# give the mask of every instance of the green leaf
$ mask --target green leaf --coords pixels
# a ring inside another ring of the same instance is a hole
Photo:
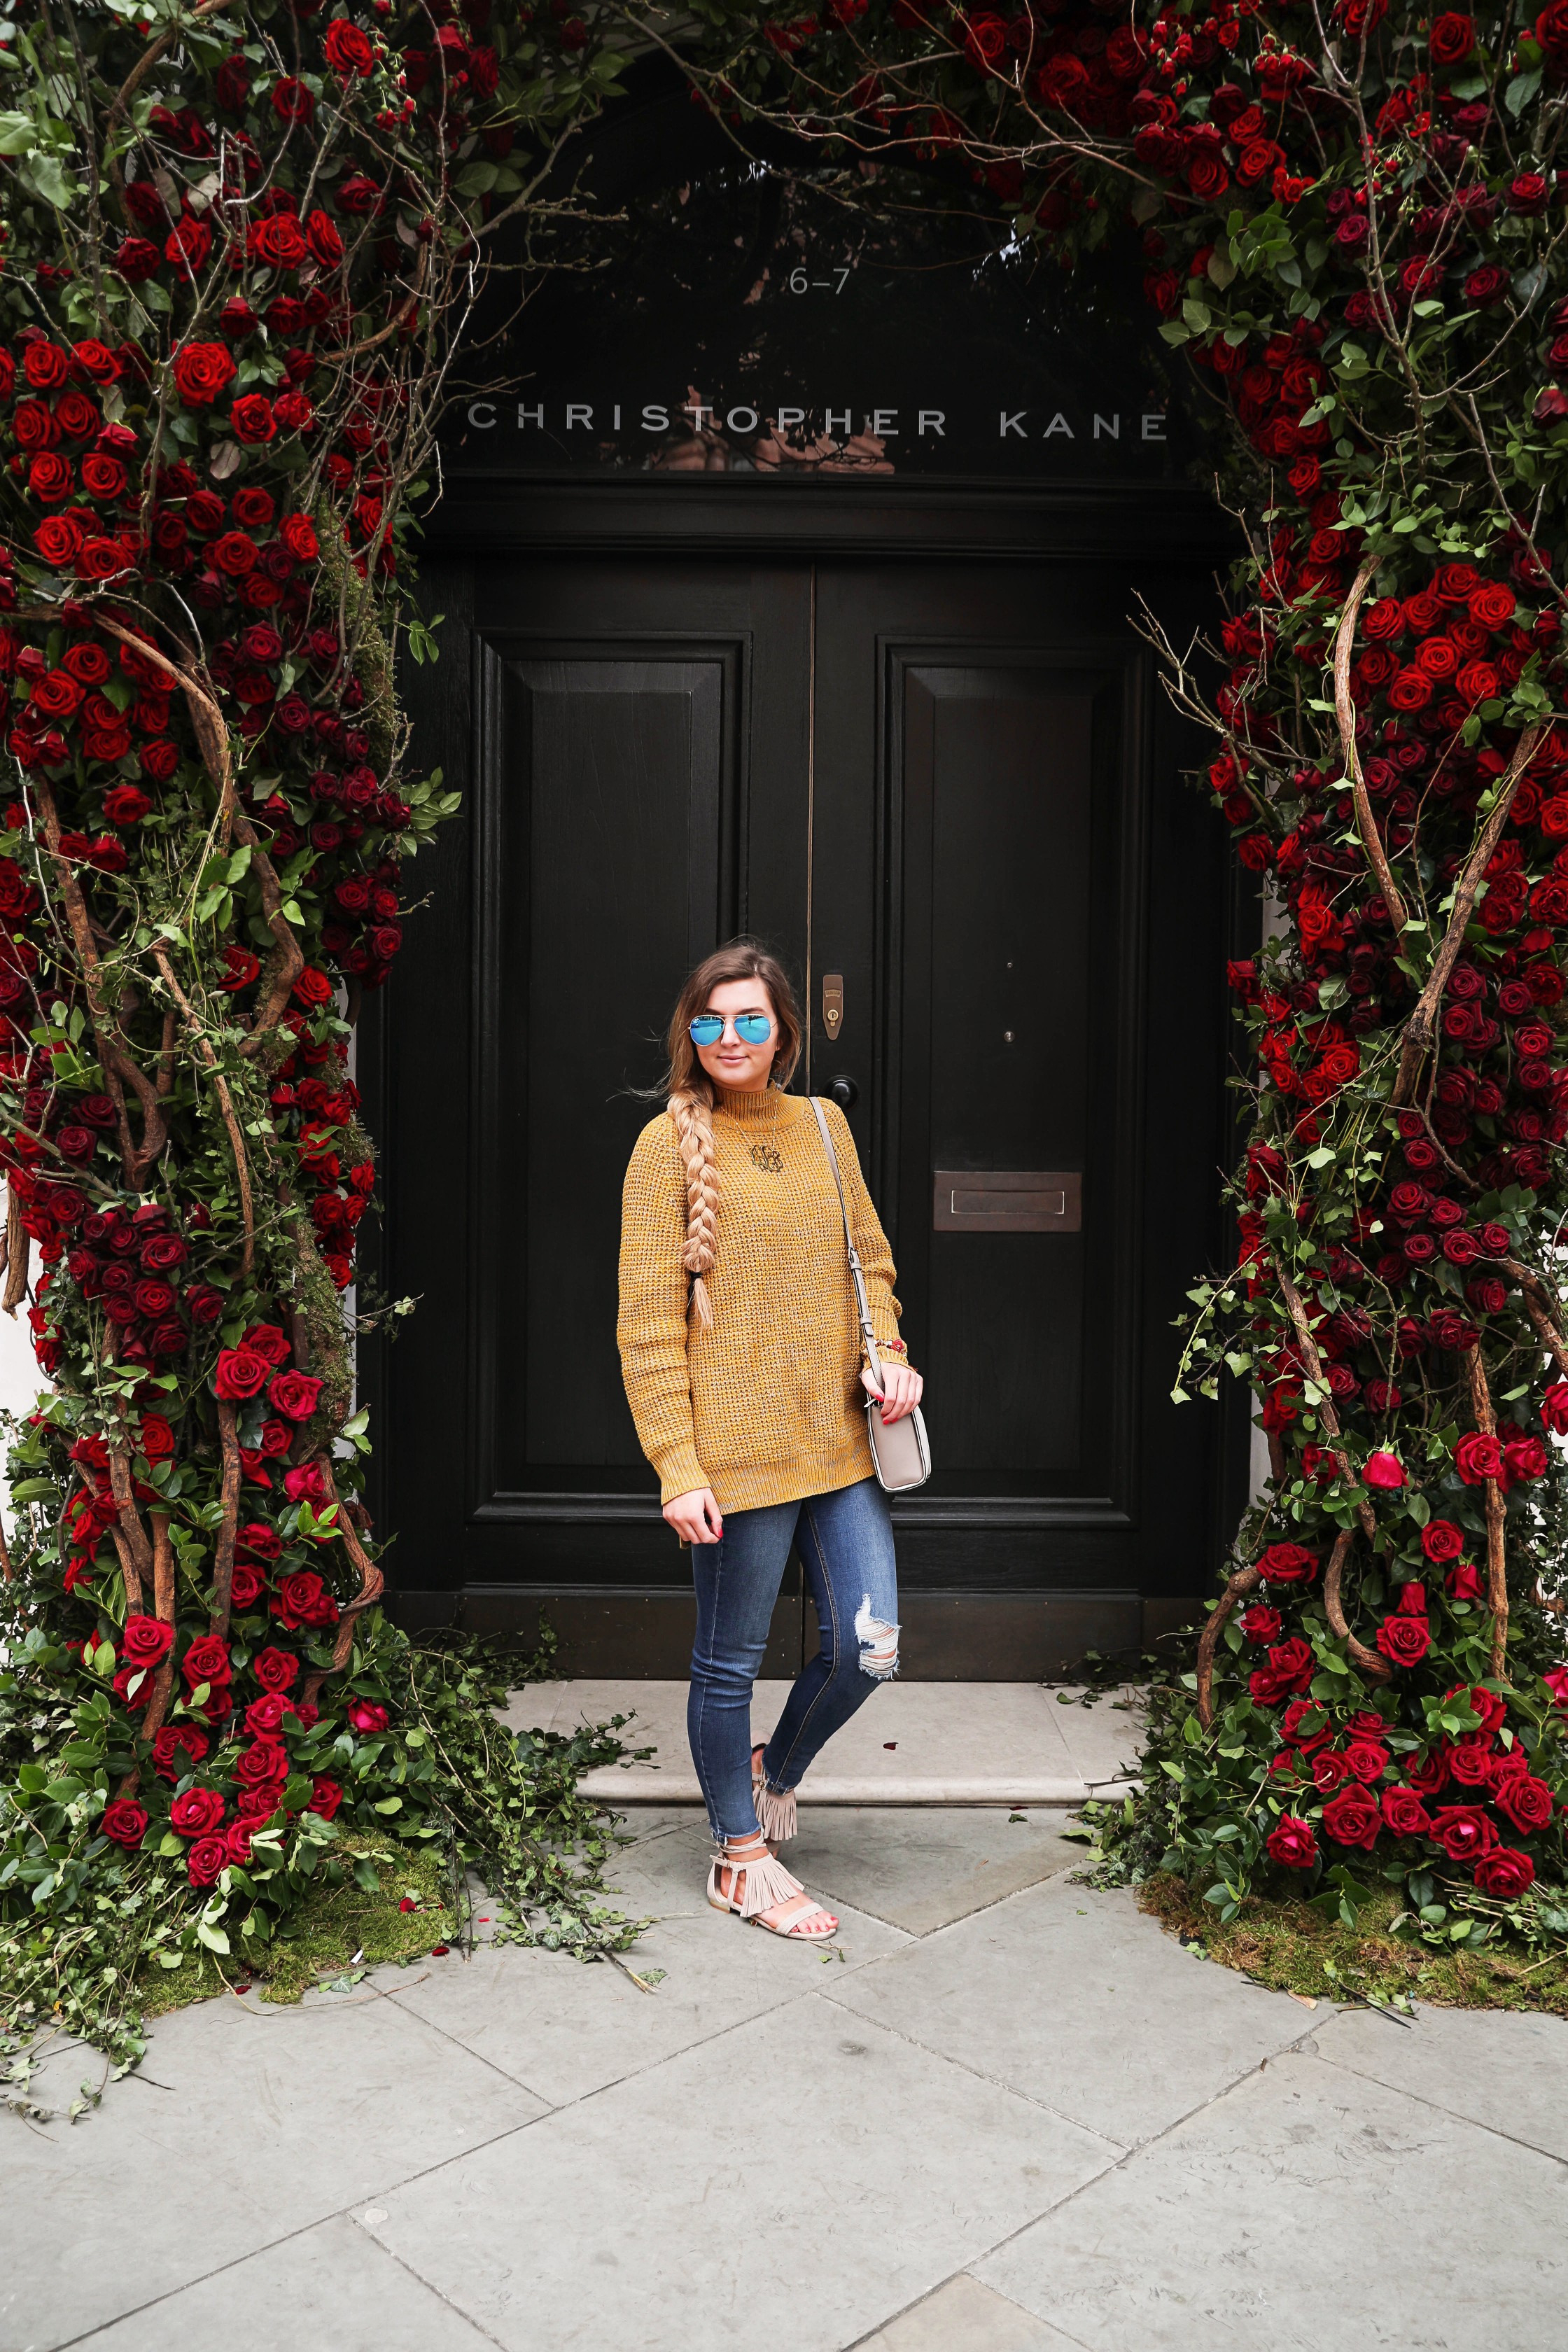
[[[1537,70],[1514,77],[1510,81],[1504,93],[1504,105],[1517,121],[1539,93],[1542,78],[1541,71]]]
[[[198,1940],[214,1952],[225,1955],[229,1954],[231,1948],[228,1937],[223,1928],[211,1925],[205,1918],[197,1921],[195,1930]]]

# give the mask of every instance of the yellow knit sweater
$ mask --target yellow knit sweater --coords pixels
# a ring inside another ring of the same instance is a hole
[[[874,1474],[859,1381],[863,1349],[837,1191],[809,1102],[772,1089],[763,1097],[721,1091],[712,1119],[719,1186],[714,1269],[706,1278],[714,1320],[710,1329],[688,1313],[689,1279],[681,1263],[686,1229],[686,1181],[674,1122],[666,1112],[639,1135],[624,1183],[618,1337],[626,1388],[641,1446],[661,1479],[661,1500],[709,1486],[723,1512],[769,1506],[840,1488]],[[899,1337],[893,1261],[860,1172],[856,1149],[841,1110],[826,1104],[879,1345]],[[751,1148],[773,1146],[784,1161],[781,1173],[754,1164]]]

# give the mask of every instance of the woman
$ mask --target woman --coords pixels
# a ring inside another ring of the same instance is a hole
[[[900,1340],[892,1265],[842,1112],[826,1105],[868,1292],[883,1379],[879,1388],[867,1360],[847,1263],[838,1194],[810,1103],[784,1092],[802,1051],[801,1018],[782,965],[744,939],[708,957],[685,983],[669,1027],[667,1109],[639,1135],[625,1182],[618,1335],[625,1381],[641,1446],[661,1478],[663,1517],[691,1549],[699,1613],[688,1713],[690,1744],[717,1849],[709,1877],[709,1901],[783,1937],[822,1942],[839,1923],[807,1895],[769,1847],[795,1833],[795,1786],[823,1745],[899,1663],[896,1575],[889,1508],[874,1474],[861,1391],[882,1397],[885,1423],[912,1412],[922,1389]],[[792,1543],[805,1562],[820,1629],[820,1652],[804,1667],[766,1748],[750,1746],[750,1698]]]

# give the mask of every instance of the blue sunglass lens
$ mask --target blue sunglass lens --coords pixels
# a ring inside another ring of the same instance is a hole
[[[772,1024],[768,1016],[761,1014],[743,1014],[737,1018],[734,1024],[737,1036],[747,1045],[759,1045],[766,1042],[772,1034]],[[691,1037],[700,1048],[716,1045],[723,1034],[724,1022],[721,1016],[703,1015],[693,1019],[689,1025]]]

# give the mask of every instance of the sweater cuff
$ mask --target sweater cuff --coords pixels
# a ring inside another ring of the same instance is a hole
[[[652,1465],[658,1470],[661,1482],[661,1507],[679,1496],[709,1487],[710,1482],[699,1461],[692,1444],[682,1444],[658,1455]]]

